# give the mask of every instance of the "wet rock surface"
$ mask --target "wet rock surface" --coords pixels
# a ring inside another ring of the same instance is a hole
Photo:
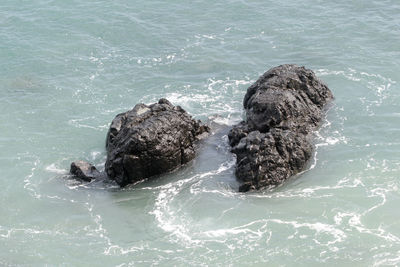
[[[190,161],[195,157],[196,149],[196,142],[206,136],[209,131],[209,127],[194,119],[179,106],[175,106],[165,99],[160,99],[157,103],[150,105],[138,104],[131,110],[116,116],[112,122],[106,139],[107,157],[105,166],[105,170],[109,178],[116,181],[121,187],[144,179],[153,176],[171,171],[184,164]]]
[[[233,127],[228,136],[232,151],[237,156],[236,175],[241,184],[239,191],[248,191],[282,183],[286,179],[302,171],[311,157],[313,148],[310,133],[317,129],[324,114],[324,106],[333,99],[333,95],[327,86],[317,78],[311,70],[295,65],[280,65],[271,69],[265,73],[252,85],[248,89],[243,102],[246,113],[246,120]]]
[[[70,170],[70,174],[77,178],[81,179],[81,180],[89,182],[100,177],[101,173],[96,169],[96,167],[89,163],[85,161],[76,161],[71,163]]]

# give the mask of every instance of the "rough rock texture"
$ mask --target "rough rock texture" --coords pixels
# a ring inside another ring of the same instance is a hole
[[[324,107],[334,97],[328,87],[319,80],[311,70],[293,65],[282,65],[271,69],[264,74],[252,85],[248,89],[243,102],[246,113],[246,120],[235,126],[228,135],[232,150],[237,156],[236,176],[242,183],[238,191],[246,191],[261,188],[272,185],[276,185],[304,169],[312,153],[312,147],[309,134],[318,127],[323,115]]]
[[[91,164],[85,161],[76,161],[71,163],[70,171],[70,175],[71,174],[78,178],[89,182],[94,179],[100,177],[101,173]]]
[[[114,180],[121,186],[136,182],[148,177],[168,172],[192,160],[195,156],[195,142],[205,136],[209,132],[209,128],[200,122],[195,120],[189,115],[179,106],[175,106],[165,99],[160,99],[157,103],[148,106],[144,104],[138,104],[130,111],[117,115],[112,122],[107,137],[106,145],[107,151],[107,160],[105,166],[106,173],[110,179]]]

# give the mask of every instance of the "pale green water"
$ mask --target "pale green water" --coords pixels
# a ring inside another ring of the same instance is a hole
[[[400,193],[400,1],[293,1],[125,1],[22,1],[0,0],[0,9],[0,245],[0,265],[48,266],[188,266],[363,266],[400,264]],[[317,151],[309,171],[274,190],[248,194],[236,193],[238,185],[234,176],[234,159],[227,145],[226,130],[243,116],[241,103],[247,87],[267,69],[284,63],[295,63],[313,69],[329,86],[337,98],[316,138]],[[226,126],[204,143],[195,161],[177,172],[122,190],[112,184],[96,183],[81,185],[65,178],[70,162],[77,159],[89,160],[101,168],[105,160],[104,142],[109,123],[116,114],[129,109],[139,102],[151,103],[164,96],[201,120],[211,119]]]

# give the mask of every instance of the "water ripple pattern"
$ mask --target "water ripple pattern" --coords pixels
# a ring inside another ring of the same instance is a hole
[[[254,1],[227,0],[223,1],[86,1],[76,0],[54,1],[43,0],[21,1],[2,0],[0,6],[0,163],[0,265],[9,266],[189,266],[395,266],[400,265],[400,216],[397,209],[399,204],[400,146],[400,5],[398,1],[322,1],[318,0]],[[239,193],[234,173],[235,160],[226,141],[229,128],[243,118],[242,101],[247,88],[267,69],[284,63],[295,63],[312,69],[328,84],[335,96],[320,129],[314,133],[315,152],[307,169],[278,187],[248,194]],[[213,135],[203,142],[195,160],[177,171],[122,189],[111,182],[97,181],[82,184],[67,177],[70,162],[79,159],[91,161],[102,171],[106,157],[104,143],[109,124],[116,114],[131,109],[137,102],[152,103],[163,97],[181,106],[195,117],[214,124]]]

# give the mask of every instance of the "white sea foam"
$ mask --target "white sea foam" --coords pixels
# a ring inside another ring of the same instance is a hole
[[[108,127],[108,125],[104,125],[98,126],[99,125],[94,126],[84,122],[89,122],[94,120],[96,118],[92,116],[89,117],[82,118],[76,119],[70,119],[68,122],[69,125],[79,128],[85,128],[92,129],[98,131],[104,131],[102,130],[106,127]]]
[[[360,97],[359,99],[362,103],[369,116],[373,116],[377,113],[375,111],[376,107],[380,107],[387,99],[389,95],[389,90],[392,85],[397,83],[396,81],[390,78],[383,76],[379,74],[368,73],[363,71],[358,71],[354,69],[348,68],[347,70],[343,70],[337,71],[325,69],[320,69],[316,71],[317,75],[321,76],[332,75],[338,76],[342,76],[349,80],[357,82],[363,85],[373,93],[373,96],[368,95]]]
[[[41,194],[37,193],[37,185],[33,183],[32,178],[33,180],[34,174],[40,162],[39,158],[35,157],[34,161],[33,162],[33,166],[31,169],[31,173],[24,178],[24,189],[28,190],[30,192],[33,197],[38,199],[41,198]]]
[[[162,187],[156,199],[155,206],[154,210],[151,212],[155,217],[157,221],[157,225],[163,230],[170,233],[181,241],[179,242],[186,242],[188,245],[196,243],[200,241],[193,240],[189,234],[187,229],[184,223],[176,223],[174,222],[177,217],[174,211],[170,206],[170,203],[179,192],[180,192],[182,185],[199,178],[199,175],[196,175],[174,183],[170,183]]]
[[[59,168],[55,163],[53,163],[49,165],[45,168],[46,171],[58,174],[67,174],[68,172],[68,170]]]
[[[243,89],[253,82],[247,77],[240,79],[231,79],[229,76],[224,79],[218,79],[210,78],[205,81],[203,88],[195,88],[190,84],[186,84],[174,91],[166,93],[165,97],[175,105],[180,105],[193,115],[200,116],[211,117],[216,123],[227,125],[232,125],[239,122],[242,118],[242,101],[234,100],[239,98],[235,96],[243,97]],[[150,95],[143,98],[140,102],[149,103],[155,103],[160,96],[158,95]],[[170,87],[169,83],[165,87]],[[228,101],[227,99],[232,99]]]

